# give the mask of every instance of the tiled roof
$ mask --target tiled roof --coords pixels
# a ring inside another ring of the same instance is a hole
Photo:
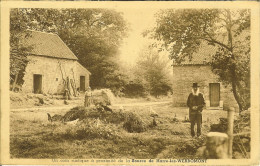
[[[61,39],[57,34],[43,32],[35,31],[29,31],[31,32],[29,36],[30,37],[23,38],[22,40],[25,45],[33,47],[30,53],[35,55],[52,57],[53,58],[70,59],[74,60],[78,60],[78,59],[74,54]]]
[[[193,53],[192,58],[193,59],[189,59],[189,57],[185,57],[181,64],[174,63],[173,65],[195,65],[204,64],[210,62],[212,57],[216,52],[217,51],[217,47],[210,45],[209,46],[206,42],[202,42],[197,51]]]
[[[216,46],[208,45],[204,40],[200,45],[197,51],[193,53],[191,61],[188,57],[185,57],[184,61],[179,64],[174,63],[172,64],[176,66],[183,65],[195,65],[206,64],[211,61],[212,57],[216,52],[217,51],[217,47]],[[238,41],[242,42],[244,41],[246,37],[250,36],[250,31],[246,30],[245,30],[238,36],[234,36],[233,39],[233,43],[237,42]],[[218,37],[218,41],[220,41],[227,44],[227,39],[226,35],[225,37],[221,36],[223,37]]]

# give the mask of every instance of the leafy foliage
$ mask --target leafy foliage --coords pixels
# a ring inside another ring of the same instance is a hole
[[[132,66],[128,66],[126,71],[124,67],[122,70],[128,77],[124,78],[125,82],[124,87],[122,91],[127,97],[146,97],[150,95],[157,97],[161,96],[166,95],[172,90],[171,85],[171,79],[169,73],[171,73],[170,65],[168,59],[159,54],[159,52],[151,47],[147,44],[140,50],[136,64]]]
[[[207,42],[207,44],[215,46],[218,50],[212,58],[211,64],[213,72],[218,74],[220,81],[231,85],[234,96],[239,106],[240,110],[246,110],[250,105],[250,68],[249,64],[250,60],[250,34],[248,30],[250,29],[250,10],[213,9],[169,9],[165,10],[161,10],[157,15],[157,26],[153,29],[144,33],[144,35],[148,36],[162,42],[159,46],[161,50],[165,50],[170,53],[170,57],[175,63],[180,64],[187,57],[191,60],[194,55],[193,53],[197,51],[202,42]]]
[[[24,46],[19,39],[25,34],[21,33],[27,29],[26,25],[19,22],[20,19],[24,19],[23,18],[18,12],[14,11],[13,10],[10,19],[11,19],[10,34],[10,83],[13,84],[14,82],[19,85],[23,84],[23,75],[24,77],[25,68],[28,62],[27,56],[27,52],[31,49]],[[29,36],[29,33],[27,33],[26,32],[25,37]]]
[[[150,95],[157,97],[161,96],[162,95],[168,95],[169,92],[171,92],[171,79],[169,74],[170,70],[170,67],[168,59],[164,59],[158,52],[157,50],[151,48],[151,47],[147,45],[142,49],[140,50],[139,57],[137,61],[136,65],[127,68],[130,68],[131,73],[126,71],[127,76],[124,87],[123,92],[126,96],[131,97],[146,97]]]
[[[154,96],[164,95],[168,95],[166,94],[171,91],[171,85],[168,72],[169,72],[169,61],[162,58],[156,50],[152,49],[149,47],[142,49],[139,56],[139,60],[137,62],[137,66],[136,75],[137,79],[142,80],[145,86],[148,93]]]
[[[124,90],[123,91],[126,96],[131,97],[145,97],[147,95],[146,90],[146,88],[144,84],[139,80],[135,79],[134,81],[131,81],[124,86]]]

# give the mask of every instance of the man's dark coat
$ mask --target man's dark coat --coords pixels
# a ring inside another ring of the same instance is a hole
[[[202,93],[198,93],[198,95],[194,95],[193,93],[190,93],[187,101],[187,105],[189,108],[189,113],[190,121],[193,121],[197,119],[194,119],[194,116],[199,117],[195,115],[201,115],[201,113],[205,104],[205,101]],[[198,108],[197,110],[193,110],[192,108],[193,106],[197,106]],[[201,121],[202,123],[202,119],[200,119]],[[201,118],[203,117],[201,116],[200,116]]]

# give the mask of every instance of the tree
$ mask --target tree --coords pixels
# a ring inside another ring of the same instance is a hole
[[[126,35],[127,29],[127,25],[121,14],[112,10],[102,9],[70,9],[72,10],[66,11],[66,15],[73,18],[77,22],[73,26],[78,28],[71,28],[69,32],[63,28],[61,30],[60,36],[71,49],[74,52],[78,55],[79,61],[82,65],[88,68],[92,74],[91,77],[90,83],[93,88],[111,88],[114,93],[119,93],[121,85],[122,80],[114,81],[118,79],[123,74],[119,72],[118,55],[118,48],[122,40]],[[67,34],[72,32],[72,36]],[[75,21],[72,20],[74,24]]]
[[[122,39],[126,36],[127,29],[127,25],[121,14],[113,10],[101,9],[52,9],[30,8],[24,9],[11,9],[11,35],[22,34],[28,29],[55,33],[59,35],[62,40],[63,40],[79,59],[79,62],[92,73],[90,83],[93,88],[111,87],[115,89],[114,85],[109,85],[110,80],[115,78],[110,75],[117,75],[118,63],[111,60],[118,56],[118,48]],[[11,45],[19,46],[22,44],[11,41]],[[16,38],[19,42],[19,37]]]
[[[22,79],[25,73],[25,69],[28,62],[27,55],[31,48],[29,47],[24,46],[22,42],[19,40],[23,37],[28,37],[30,32],[24,33],[27,27],[25,23],[22,23],[19,21],[23,19],[23,15],[20,15],[18,11],[13,11],[10,13],[12,13],[10,17],[11,22],[10,31],[10,84],[12,84],[11,90],[15,91],[16,85],[16,84],[21,85],[23,84],[23,79]]]
[[[170,54],[170,59],[177,63],[181,63],[185,57],[192,59],[193,53],[198,50],[198,48],[202,42],[206,42],[207,44],[215,46],[218,50],[210,63],[212,67],[212,71],[218,75],[220,80],[225,83],[231,85],[234,96],[239,106],[240,111],[244,110],[250,107],[250,68],[249,64],[250,60],[250,35],[249,31],[250,27],[250,10],[244,10],[214,9],[177,9],[179,10],[170,9],[168,10],[163,10],[157,13],[157,26],[152,30],[146,32],[145,35],[149,35],[153,38],[163,42],[162,43],[159,48],[167,50]]]
[[[170,66],[168,60],[163,59],[163,57],[159,55],[158,51],[146,46],[145,48],[140,51],[139,58],[137,61],[137,64],[135,74],[136,80],[138,80],[143,83],[146,90],[150,94],[154,96],[167,95],[167,93],[171,91],[171,83],[169,77],[169,70],[168,70]]]

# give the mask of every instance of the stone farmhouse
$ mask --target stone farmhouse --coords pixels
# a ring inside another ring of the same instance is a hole
[[[197,52],[193,54],[192,60],[190,60],[187,57],[181,64],[173,63],[173,102],[175,106],[186,106],[188,96],[192,89],[192,83],[197,82],[200,87],[199,90],[203,93],[206,104],[207,109],[223,109],[224,106],[226,108],[232,106],[238,107],[234,97],[230,86],[225,86],[218,80],[218,76],[213,73],[209,64],[212,55],[216,52],[216,47],[211,46],[204,44],[206,43],[202,44]]]
[[[79,63],[77,58],[61,39],[58,35],[55,34],[36,31],[31,31],[30,35],[23,40],[24,44],[33,48],[28,56],[29,63],[26,68],[26,72],[24,78],[24,83],[22,87],[22,92],[35,93],[58,94],[64,93],[64,90],[69,87],[74,91],[76,90],[85,91],[89,84],[89,78],[91,74],[88,70]]]

